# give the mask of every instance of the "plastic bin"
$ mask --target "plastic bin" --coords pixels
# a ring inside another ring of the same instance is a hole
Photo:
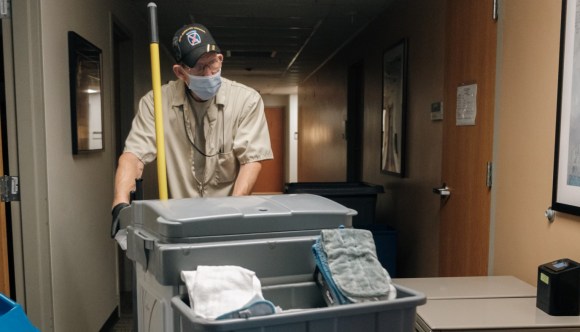
[[[173,297],[188,293],[180,277],[181,270],[195,270],[198,265],[236,265],[254,271],[264,287],[268,286],[312,281],[315,265],[311,247],[322,229],[332,229],[340,226],[351,227],[355,211],[326,198],[314,195],[290,195],[179,199],[163,201],[154,200],[133,202],[130,208],[122,210],[120,215],[122,227],[127,227],[127,257],[135,263],[136,320],[140,332],[178,331],[177,314],[171,307]]]
[[[263,287],[263,294],[265,298],[280,306],[285,310],[292,309],[301,309],[273,315],[243,319],[234,319],[217,321],[203,319],[193,316],[193,312],[189,306],[187,296],[177,296],[172,299],[172,306],[178,314],[179,330],[183,332],[189,331],[210,332],[224,331],[239,332],[306,332],[310,331],[341,332],[363,331],[367,332],[398,331],[414,331],[416,307],[427,302],[425,296],[418,292],[396,285],[398,294],[396,299],[389,301],[380,301],[329,307],[325,306],[320,291],[314,282]]]
[[[19,304],[13,301],[4,295],[0,293],[0,331],[8,331],[31,332],[38,332],[39,330],[33,326],[30,322]]]
[[[359,214],[353,218],[353,227],[360,228],[365,225],[369,225],[374,224],[377,194],[384,193],[384,188],[379,185],[375,185],[363,182],[297,182],[285,184],[284,192],[288,194],[297,193],[304,193],[318,195],[325,197],[354,210]]]

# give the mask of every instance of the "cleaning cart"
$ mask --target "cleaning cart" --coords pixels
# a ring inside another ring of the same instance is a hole
[[[127,231],[127,257],[133,261],[135,269],[134,302],[138,332],[207,331],[367,331],[413,331],[416,307],[426,301],[423,295],[398,287],[397,299],[329,308],[325,306],[322,294],[314,281],[315,262],[311,248],[323,229],[335,229],[342,226],[351,227],[355,211],[321,196],[306,194],[178,199],[168,200],[160,79],[157,20],[157,5],[148,3],[151,61],[157,153],[159,200],[133,200],[130,207],[123,209],[119,215],[121,227]],[[181,279],[181,271],[194,271],[199,266],[225,266],[240,266],[254,272],[259,279],[264,297],[287,311],[269,316],[218,321],[200,320],[192,315],[187,299],[187,288]]]
[[[415,317],[416,306],[425,302],[425,296],[399,286],[397,300],[327,307],[313,277],[315,263],[311,248],[322,229],[333,229],[341,226],[350,227],[355,211],[323,197],[309,194],[282,195],[133,201],[130,207],[121,212],[121,223],[127,230],[127,256],[135,263],[136,277],[136,307],[139,332],[183,331],[352,331],[354,327],[367,331],[385,331],[385,326],[396,331],[412,331]],[[254,271],[261,282],[264,298],[285,309],[304,309],[266,316],[218,321],[200,319],[193,316],[188,303],[187,290],[180,277],[181,271],[191,271],[202,265],[235,265]]]

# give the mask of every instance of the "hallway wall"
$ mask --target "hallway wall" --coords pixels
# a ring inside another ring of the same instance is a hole
[[[397,228],[399,238],[398,245],[399,258],[397,272],[399,277],[426,276],[436,276],[438,269],[438,241],[439,197],[432,193],[432,188],[440,186],[442,123],[430,121],[430,107],[433,102],[442,101],[443,91],[444,0],[420,0],[416,1],[394,1],[390,8],[339,53],[324,67],[299,87],[299,181],[346,181],[346,142],[342,137],[346,116],[347,94],[347,72],[350,65],[362,60],[364,71],[364,100],[363,181],[384,186],[385,193],[378,196],[376,221]],[[382,98],[382,53],[403,38],[408,38],[408,92],[406,176],[402,178],[380,173]]]
[[[344,129],[342,125],[346,112],[346,74],[348,65],[362,59],[365,67],[365,102],[364,181],[384,185],[386,193],[380,195],[377,209],[378,221],[394,226],[399,232],[398,271],[399,277],[424,277],[437,275],[438,225],[438,198],[430,195],[430,187],[438,187],[441,161],[441,123],[428,121],[428,104],[441,99],[443,82],[443,33],[439,28],[444,18],[444,1],[404,4],[398,0],[392,8],[303,85],[299,89],[301,113],[300,142],[301,152],[299,181],[344,181],[346,176],[346,145],[340,139]],[[494,168],[489,272],[493,275],[513,275],[535,286],[538,265],[564,257],[580,261],[580,217],[557,212],[555,222],[549,223],[543,213],[551,204],[556,118],[561,4],[561,0],[511,0],[500,2],[495,126],[494,131]],[[380,91],[380,56],[387,47],[406,35],[409,39],[409,111],[407,141],[409,145],[407,153],[408,177],[401,179],[379,173]],[[317,155],[332,162],[317,163]],[[443,105],[447,117],[451,113]],[[323,142],[324,136],[332,139]]]
[[[493,271],[494,275],[513,275],[536,286],[538,265],[566,257],[580,262],[580,217],[558,213],[554,222],[550,224],[543,213],[551,204],[556,122],[561,4],[561,0],[510,0],[501,2],[498,54],[498,86],[496,120],[494,195],[495,209],[492,213],[495,229],[491,235],[495,235]]]
[[[59,0],[49,1],[32,0],[14,3],[13,11],[16,69],[17,106],[19,133],[20,168],[24,178],[21,184],[23,193],[22,214],[27,314],[33,323],[43,331],[98,331],[118,304],[117,290],[116,257],[117,245],[110,239],[111,209],[115,165],[113,115],[112,21],[117,19],[130,35],[134,44],[134,93],[135,105],[142,94],[151,89],[149,57],[143,55],[149,53],[146,22],[135,20],[134,10],[127,1],[103,0]],[[102,50],[103,110],[103,127],[104,147],[102,151],[73,155],[71,151],[71,126],[67,34],[69,30],[79,34]],[[171,79],[167,71],[172,63],[166,52],[161,51],[162,80]],[[30,101],[31,108],[23,101]]]

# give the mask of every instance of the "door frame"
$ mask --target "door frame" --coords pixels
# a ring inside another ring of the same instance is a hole
[[[13,86],[10,97],[14,99],[7,105],[9,117],[7,125],[12,130],[8,133],[9,147],[10,172],[19,176],[20,195],[21,202],[12,202],[12,211],[16,297],[17,302],[23,306],[29,319],[42,331],[52,331],[54,327],[52,302],[53,298],[50,243],[50,235],[48,218],[47,151],[46,142],[44,94],[42,51],[37,45],[42,45],[41,8],[40,0],[12,1],[12,19],[5,19],[1,24],[9,24],[12,29],[4,31],[4,40],[10,39],[12,44],[11,75]],[[16,118],[16,105],[19,110]]]
[[[5,130],[4,137],[6,140],[2,146],[6,148],[3,152],[4,157],[8,161],[4,160],[4,173],[0,175],[5,175],[18,176],[18,164],[16,120],[14,68],[12,33],[12,23],[10,19],[2,19],[1,24],[3,55],[4,84],[5,92],[5,123],[2,130]],[[20,304],[25,305],[24,286],[24,273],[23,262],[22,241],[17,240],[22,238],[22,229],[21,224],[19,202],[13,202],[6,204],[5,210],[7,223],[10,222],[10,230],[8,236],[12,237],[8,242],[11,248],[8,249],[9,259],[11,261],[10,268],[11,297],[17,300]]]
[[[12,241],[12,228],[9,216],[10,203],[0,202],[0,253],[2,256],[0,260],[2,264],[0,268],[0,273],[2,273],[2,285],[0,286],[3,294],[13,298],[15,295],[13,266]],[[8,159],[7,153],[8,151],[7,147],[6,118],[7,114],[6,105],[6,88],[0,91],[1,98],[0,111],[0,130],[1,136],[0,167],[2,175],[9,174]],[[2,65],[1,76],[2,83],[0,86],[4,87],[6,78],[4,71],[4,65]],[[0,58],[4,64],[4,43],[2,43],[2,48],[0,54]],[[3,35],[1,40],[4,40]]]

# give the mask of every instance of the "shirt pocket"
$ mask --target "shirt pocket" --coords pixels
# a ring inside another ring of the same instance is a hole
[[[216,179],[218,183],[229,183],[235,181],[238,173],[239,168],[239,164],[232,150],[230,152],[218,154],[218,166]]]

